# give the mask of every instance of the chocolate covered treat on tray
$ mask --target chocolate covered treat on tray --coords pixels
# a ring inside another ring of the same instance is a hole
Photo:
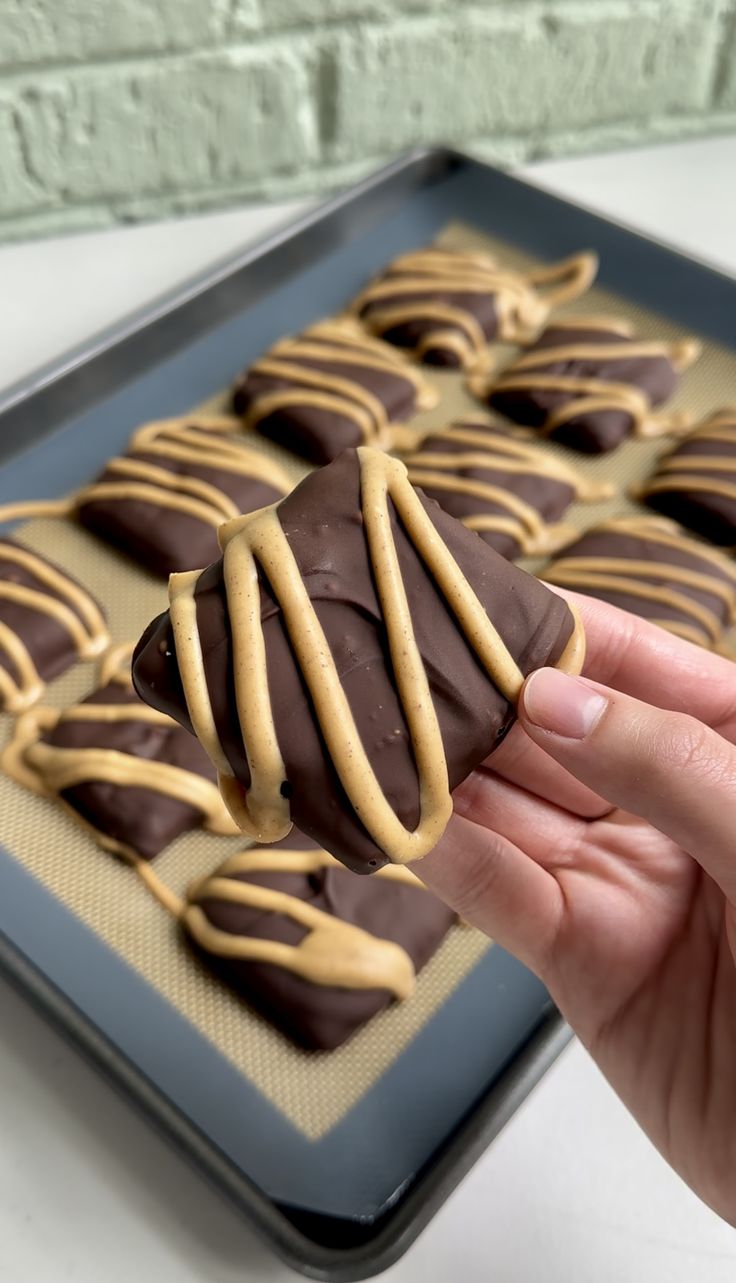
[[[243,439],[241,424],[236,417],[193,415],[143,424],[132,436],[125,454],[110,459],[97,480],[61,500],[21,502],[0,507],[0,521],[26,517],[69,516],[138,562],[145,570],[164,578],[173,571],[192,569],[218,554],[217,531],[219,525],[237,515],[265,506],[288,493],[293,483],[281,465]]]
[[[9,538],[0,540],[0,710],[16,714],[28,708],[40,698],[47,682],[58,676],[78,661],[97,658],[110,643],[103,611],[91,594],[66,571],[35,551]]]
[[[408,868],[389,864],[374,879],[359,878],[303,834],[293,830],[288,837],[266,848],[255,848],[232,855],[217,870],[190,886],[179,918],[186,935],[206,961],[247,1000],[293,1040],[310,1049],[333,1050],[375,1015],[412,994],[417,973],[431,957],[454,921],[454,913],[427,890]]]
[[[282,339],[244,372],[233,391],[233,408],[247,428],[252,428],[315,464],[324,464],[335,458],[344,448],[366,444],[387,448],[392,445],[392,426],[435,404],[438,395],[415,368],[389,345],[369,336],[351,317],[338,317],[312,325],[299,336]]]
[[[237,831],[223,803],[217,787],[215,771],[199,743],[170,718],[144,704],[131,688],[128,646],[128,663],[105,664],[102,686],[80,702],[64,709],[38,707],[23,714],[15,724],[12,738],[0,757],[0,766],[13,779],[38,794],[60,802],[102,847],[134,863],[151,860],[183,833],[202,826],[215,833],[231,835]],[[116,659],[122,648],[110,654]]]
[[[661,459],[653,476],[638,490],[638,496],[651,507],[703,536],[717,545],[736,547],[736,405],[714,413],[672,451]]]
[[[195,730],[218,769],[223,795],[242,829],[263,843],[287,836],[292,822],[355,871],[368,872],[391,860],[402,864],[426,854],[441,837],[452,811],[451,792],[499,743],[514,721],[516,703],[526,674],[545,664],[579,672],[584,646],[580,622],[562,599],[504,559],[411,485],[399,460],[365,447],[345,452],[332,464],[311,474],[281,503],[222,529],[223,558],[203,572],[171,577],[169,611],[151,624],[134,655],[134,682],[143,699]]]
[[[583,295],[595,277],[598,261],[594,253],[581,253],[563,261],[523,273],[501,265],[487,253],[480,251],[454,251],[431,246],[398,257],[358,295],[351,306],[368,330],[401,348],[410,349],[418,360],[433,366],[471,369],[485,358],[488,343],[495,341],[521,342],[530,340],[546,322],[552,307]]]
[[[617,318],[572,316],[554,320],[534,343],[507,367],[491,374],[481,371],[470,377],[469,389],[497,412],[556,441],[582,452],[596,454],[613,450],[630,435],[653,436],[686,430],[690,423],[686,415],[652,412],[674,393],[680,374],[697,358],[701,346],[693,340],[665,341],[633,338],[629,324]]]
[[[642,617],[696,644],[718,650],[725,634],[736,618],[736,567],[726,555],[691,538],[672,522],[660,517],[643,515],[609,520],[586,532],[540,573],[544,580],[603,600]]]
[[[506,558],[550,554],[573,538],[576,528],[560,521],[573,500],[600,500],[613,494],[612,486],[587,481],[566,461],[532,441],[529,434],[497,423],[461,422],[431,433],[413,453],[403,456],[411,482]]]
[[[111,459],[96,482],[80,491],[73,500],[76,517],[84,526],[125,552],[149,571],[163,577],[174,571],[192,569],[217,555],[217,527],[236,515],[263,507],[289,492],[293,482],[278,463],[242,439],[240,422],[235,418],[195,415],[146,424],[135,432],[124,455]]]

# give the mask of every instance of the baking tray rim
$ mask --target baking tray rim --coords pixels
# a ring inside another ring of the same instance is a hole
[[[5,936],[0,934],[0,971],[162,1131],[171,1142],[245,1212],[256,1229],[288,1264],[313,1278],[345,1280],[364,1278],[387,1268],[403,1254],[572,1037],[560,1014],[553,1010],[545,1016],[528,1041],[425,1168],[380,1221],[371,1240],[355,1249],[335,1249],[306,1235],[291,1222],[286,1211],[275,1204],[228,1161],[172,1103]],[[406,190],[397,194],[396,201],[460,165],[497,174],[497,168],[453,149],[440,146],[412,149],[347,190],[279,229],[218,262],[0,393],[0,417],[11,420],[10,447],[0,458],[0,465],[29,445],[22,433],[12,440],[12,413],[82,372],[93,362],[102,362],[128,340],[169,319],[187,305],[234,276],[322,226],[327,219],[366,203],[397,180],[404,179]],[[567,201],[541,184],[514,176],[514,182],[563,206],[581,212],[664,251],[733,286],[734,278],[708,263],[574,201]],[[44,426],[33,441],[51,433],[64,416]]]
[[[285,1207],[275,1203],[232,1163],[73,1002],[0,931],[0,974],[120,1095],[124,1096],[174,1149],[245,1215],[252,1229],[287,1265],[309,1278],[340,1283],[352,1283],[381,1273],[401,1258],[574,1036],[557,1010],[551,1006],[523,1046],[426,1167],[376,1223],[378,1230],[357,1247],[336,1249],[300,1230]],[[330,1223],[338,1218],[315,1218]]]
[[[733,284],[736,275],[659,237],[643,231],[624,220],[610,218],[585,203],[570,200],[543,183],[482,160],[449,145],[440,143],[408,149],[343,191],[333,195],[289,221],[218,260],[88,338],[0,390],[0,418],[65,380],[156,324],[165,322],[184,308],[239,273],[301,239],[333,217],[344,213],[351,206],[358,206],[395,180],[414,178],[417,188],[434,176],[441,177],[451,169],[465,167],[508,176],[519,186],[544,196],[560,206],[584,213],[656,249],[663,250],[711,275],[716,280]],[[28,440],[18,439],[16,450],[24,449]],[[0,453],[0,464],[11,454]]]
[[[28,1002],[164,1135],[174,1147],[245,1214],[255,1231],[291,1267],[312,1278],[346,1281],[366,1278],[383,1271],[402,1256],[573,1036],[551,1003],[527,1039],[417,1175],[398,1191],[393,1205],[376,1220],[359,1246],[335,1248],[329,1245],[329,1226],[341,1223],[334,1217],[311,1217],[326,1230],[324,1238],[312,1237],[289,1217],[289,1212],[260,1189],[104,1034],[4,932],[0,931],[0,972]],[[329,217],[370,199],[372,194],[403,175],[412,180],[410,190],[418,190],[436,174],[440,177],[459,165],[476,165],[472,159],[446,148],[421,148],[405,154],[361,182],[270,235],[224,259],[26,377],[0,394],[0,419],[3,429],[15,410],[85,372],[92,362],[104,362],[122,343],[179,312],[182,307],[288,243],[294,243]],[[54,431],[68,416],[48,419],[30,441],[25,434],[5,433],[0,467]],[[303,1226],[311,1218],[297,1213]]]

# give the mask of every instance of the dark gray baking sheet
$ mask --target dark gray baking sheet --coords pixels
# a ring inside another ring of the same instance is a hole
[[[0,851],[0,929],[4,964],[36,999],[245,1207],[287,1260],[316,1277],[358,1278],[383,1268],[405,1248],[564,1041],[564,1032],[540,983],[498,948],[490,951],[393,1065],[339,1124],[320,1141],[307,1141],[150,987],[26,873],[7,851]],[[395,254],[430,240],[449,220],[460,219],[544,258],[593,247],[602,254],[601,282],[727,345],[736,339],[736,286],[732,280],[479,163],[440,151],[406,158],[269,245],[216,271],[132,326],[103,340],[91,358],[82,353],[70,358],[61,379],[48,372],[6,395],[0,426],[0,500],[60,495],[94,474],[140,421],[179,413],[214,393],[275,339],[343,306],[366,278]]]

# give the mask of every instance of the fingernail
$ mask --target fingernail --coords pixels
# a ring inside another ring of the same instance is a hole
[[[582,740],[593,730],[607,706],[606,698],[588,685],[585,681],[565,674],[555,669],[548,668],[535,671],[526,682],[523,695],[523,712],[526,718],[536,726],[565,738]]]

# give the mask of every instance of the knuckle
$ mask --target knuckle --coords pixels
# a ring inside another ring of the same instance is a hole
[[[494,836],[489,834],[489,839],[482,855],[475,855],[465,859],[457,874],[452,891],[452,905],[461,918],[471,921],[477,920],[479,912],[484,913],[498,900],[500,864]]]
[[[722,752],[718,752],[719,738],[706,726],[690,715],[675,713],[663,714],[659,734],[654,737],[651,747],[655,768],[671,783],[673,776],[681,776],[692,782],[718,782],[726,776],[730,776],[733,766],[726,742],[722,741]]]

